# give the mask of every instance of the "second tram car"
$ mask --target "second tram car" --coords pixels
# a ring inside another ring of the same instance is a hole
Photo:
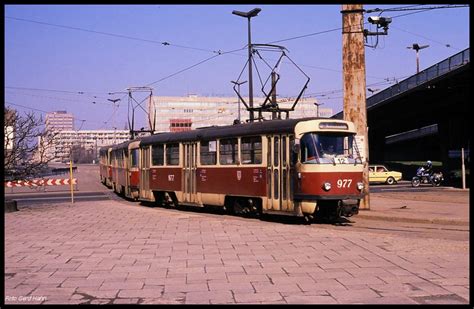
[[[111,158],[112,180],[112,189],[117,193],[123,195],[128,198],[138,199],[139,185],[139,171],[138,167],[139,149],[140,140],[135,140],[133,141],[128,141],[111,147]]]
[[[356,130],[353,123],[344,120],[312,118],[267,121],[219,127],[211,127],[176,133],[160,133],[108,148],[112,156],[112,185],[115,191],[129,197],[164,205],[216,206],[224,208],[231,213],[265,213],[312,217],[350,216],[358,213],[360,200],[363,196],[363,163],[355,141]]]
[[[104,147],[100,148],[99,153],[100,178],[101,182],[105,185],[110,188],[112,187],[112,176],[111,155],[112,147],[110,146],[108,147]]]

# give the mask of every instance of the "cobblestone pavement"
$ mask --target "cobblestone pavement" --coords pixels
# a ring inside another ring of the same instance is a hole
[[[132,303],[155,304],[213,304],[232,303],[299,304],[469,304],[469,242],[405,238],[401,236],[362,232],[320,228],[316,225],[287,224],[208,213],[200,213],[160,208],[153,208],[117,201],[67,203],[24,208],[17,212],[5,214],[5,304],[12,304],[117,304]]]

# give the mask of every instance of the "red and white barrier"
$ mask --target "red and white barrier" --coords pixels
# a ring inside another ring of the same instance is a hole
[[[31,187],[42,186],[63,185],[70,185],[71,183],[71,179],[33,179],[35,180],[23,181],[21,180],[17,181],[13,181],[5,182],[5,187]],[[74,178],[72,180],[72,184],[77,184],[77,180],[78,179]]]

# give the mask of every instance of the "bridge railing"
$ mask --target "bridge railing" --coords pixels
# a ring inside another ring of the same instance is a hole
[[[367,107],[369,107],[383,101],[400,94],[440,76],[456,69],[470,62],[470,48],[468,48],[456,54],[402,81],[368,98],[367,99]]]

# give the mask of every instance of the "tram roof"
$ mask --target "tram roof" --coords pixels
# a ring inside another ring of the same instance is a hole
[[[322,119],[326,118],[309,117],[311,118],[287,119],[281,119],[258,122],[239,124],[227,126],[215,126],[202,128],[198,128],[193,130],[181,132],[170,132],[160,133],[145,137],[141,141],[140,145],[148,145],[156,143],[178,142],[182,142],[200,140],[211,140],[217,138],[221,138],[239,136],[246,136],[264,134],[275,134],[288,133],[293,131],[297,123],[301,121]]]
[[[134,141],[133,140],[129,140],[129,141],[122,142],[122,143],[110,146],[108,146],[112,148],[112,150],[122,149],[123,148],[127,148],[130,143]]]
[[[110,149],[119,145],[121,145],[119,144],[117,145],[105,145],[99,148],[99,152],[100,154],[104,154],[108,152],[109,150]]]
[[[123,142],[119,144],[108,146],[106,147],[108,148],[112,148],[112,151],[120,149],[128,148],[129,144],[133,142],[140,141],[144,138],[143,137],[139,137],[133,140],[130,140]]]

